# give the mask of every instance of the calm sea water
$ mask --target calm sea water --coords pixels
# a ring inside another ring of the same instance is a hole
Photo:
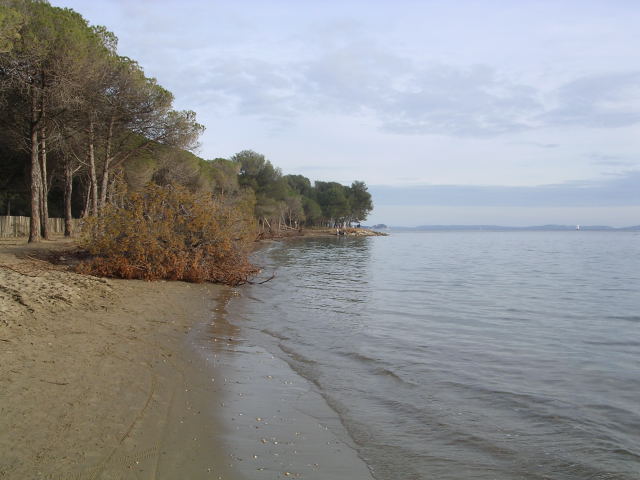
[[[269,273],[277,271],[274,281],[246,288],[230,307],[246,330],[269,340],[272,350],[313,383],[341,419],[361,455],[377,479],[640,479],[640,233],[596,232],[443,232],[439,233],[398,233],[389,237],[304,239],[269,245],[255,259]]]

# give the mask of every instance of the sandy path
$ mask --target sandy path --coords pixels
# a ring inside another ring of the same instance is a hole
[[[38,246],[0,246],[0,479],[82,479],[229,478],[225,464],[226,457],[216,443],[219,428],[211,413],[220,393],[215,390],[212,370],[195,365],[187,347],[187,337],[192,326],[210,320],[217,295],[224,291],[224,287],[167,282],[112,281],[77,275],[33,258],[44,250],[59,251],[63,257],[65,244],[42,244]]]

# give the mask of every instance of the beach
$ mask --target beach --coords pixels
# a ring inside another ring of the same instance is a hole
[[[308,382],[294,374],[287,364],[259,346],[243,340],[241,329],[225,316],[225,303],[240,291],[219,285],[103,279],[72,273],[66,263],[71,243],[60,241],[28,245],[20,240],[0,244],[0,479],[40,478],[49,479],[206,478],[231,479],[254,478],[372,478],[346,438],[339,438],[340,422]]]

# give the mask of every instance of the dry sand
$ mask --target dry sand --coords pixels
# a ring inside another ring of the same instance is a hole
[[[19,245],[0,247],[0,478],[10,479],[228,478],[225,455],[215,447],[214,439],[220,432],[210,407],[217,395],[209,374],[204,379],[185,349],[189,331],[194,323],[210,321],[216,298],[225,287],[179,283],[105,280],[76,274],[34,258],[53,251],[64,257],[64,243],[43,243],[35,246]]]
[[[0,479],[274,479],[278,478],[333,479],[368,479],[373,478],[348,441],[337,417],[308,382],[294,374],[284,362],[243,337],[242,331],[226,314],[225,305],[239,291],[221,286],[163,282],[108,280],[75,274],[66,265],[72,243],[58,241],[33,245],[5,240],[0,245]]]

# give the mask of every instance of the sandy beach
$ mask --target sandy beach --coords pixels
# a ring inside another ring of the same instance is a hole
[[[225,303],[240,292],[224,286],[163,282],[109,280],[75,274],[64,264],[71,244],[63,241],[28,245],[19,241],[5,241],[0,247],[0,479],[130,479],[351,478],[371,478],[365,464],[359,459],[346,438],[340,438],[340,422],[310,385],[293,373],[283,361],[243,338],[241,329],[225,316]]]

